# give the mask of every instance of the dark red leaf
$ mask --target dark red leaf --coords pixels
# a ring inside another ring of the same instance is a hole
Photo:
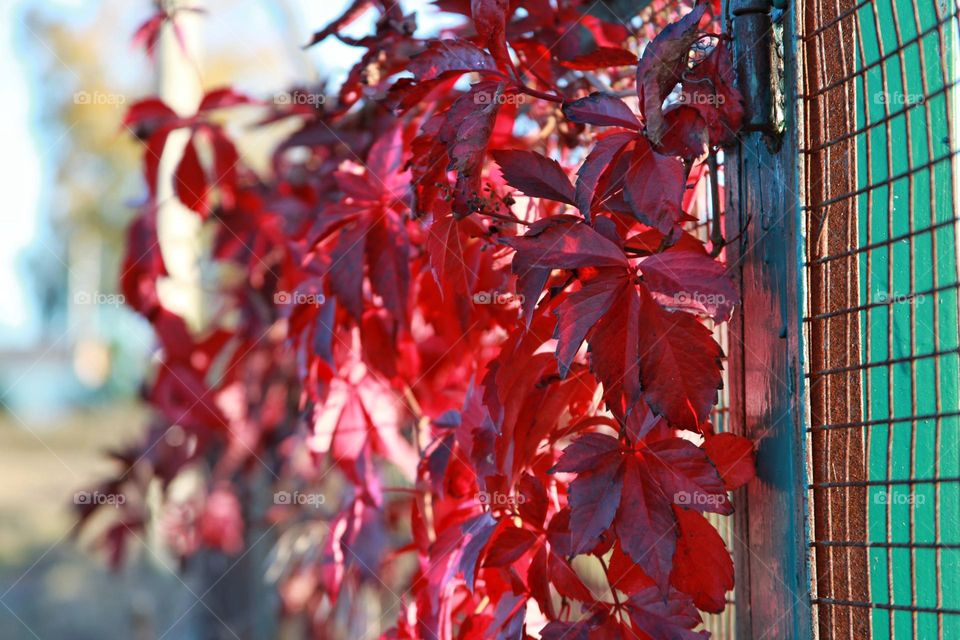
[[[625,281],[622,270],[614,269],[605,269],[600,275],[585,282],[581,289],[567,296],[557,307],[554,312],[557,316],[557,355],[561,377],[565,375],[584,340],[590,331],[609,310],[620,295]]]
[[[630,108],[619,98],[611,94],[596,92],[588,96],[570,103],[563,104],[563,111],[567,118],[574,122],[604,126],[617,126],[635,130],[639,130],[640,122]]]
[[[599,140],[591,151],[578,171],[575,199],[576,203],[582,214],[587,220],[591,220],[592,205],[595,199],[596,190],[603,176],[616,161],[629,143],[636,139],[635,133],[614,133]]]
[[[707,640],[710,636],[708,631],[695,632],[691,631],[702,622],[702,618],[690,598],[684,594],[672,591],[666,601],[656,587],[651,587],[630,597],[628,607],[630,618],[636,629],[641,633],[640,640],[657,640],[661,639],[680,640]]]
[[[703,512],[714,512],[729,515],[733,510],[718,472],[702,449],[682,438],[674,437],[650,443],[644,453],[650,472],[657,480],[667,498],[673,503]]]
[[[717,391],[722,385],[721,366],[722,352],[709,330],[694,317],[685,313],[672,313],[662,309],[645,290],[641,288],[642,310],[640,314],[639,349],[640,375],[644,397],[655,412],[665,417],[673,427],[697,430],[717,400]]]
[[[657,153],[642,137],[636,141],[625,178],[624,195],[635,217],[642,222],[659,230],[665,234],[670,233],[681,219],[683,213],[680,204],[685,188],[685,171],[682,163],[676,158]]]
[[[674,509],[680,533],[674,558],[670,581],[675,588],[691,596],[699,609],[714,613],[722,613],[726,604],[726,593],[734,588],[734,566],[729,553],[722,539],[713,525],[697,512],[675,507]]]
[[[672,561],[678,535],[675,518],[668,498],[649,474],[641,460],[634,456],[627,456],[624,466],[623,489],[616,521],[616,532],[624,552],[630,556],[658,586],[662,594],[667,592]]]
[[[587,433],[578,438],[565,448],[553,470],[559,472],[580,473],[596,469],[619,455],[621,447],[617,439],[608,435],[600,433]]]
[[[709,316],[718,323],[727,321],[739,297],[723,264],[700,252],[686,251],[668,251],[648,256],[641,264],[644,281],[653,298],[663,306],[689,311]]]
[[[707,455],[716,467],[727,489],[734,490],[739,488],[751,480],[756,475],[754,449],[753,444],[749,439],[729,433],[721,433],[706,438],[703,447]]]
[[[426,50],[411,59],[408,69],[414,76],[418,82],[432,81],[449,74],[458,74],[473,71],[496,71],[496,64],[490,54],[466,40],[434,40]]]
[[[471,0],[471,12],[474,24],[482,42],[490,51],[493,57],[502,68],[507,68],[509,64],[509,53],[507,49],[506,34],[506,23],[510,8],[508,0]]]
[[[506,182],[526,195],[532,197],[545,198],[574,205],[574,188],[563,169],[556,160],[550,159],[532,151],[510,150],[502,150],[491,153],[500,167]]]
[[[617,47],[599,47],[592,52],[581,55],[569,60],[559,60],[559,64],[566,68],[580,70],[590,70],[613,67],[634,65],[636,61],[635,55],[628,50]]]
[[[595,543],[600,535],[610,527],[616,513],[624,483],[622,459],[620,453],[616,452],[608,453],[588,470],[580,473],[570,485],[569,492],[569,501],[571,508],[570,527],[572,544],[575,554],[589,550]]]
[[[203,219],[209,214],[208,203],[208,190],[207,179],[194,141],[191,139],[186,146],[181,160],[177,167],[175,174],[175,189],[178,199],[186,206],[199,214]]]
[[[572,269],[588,266],[627,266],[628,262],[621,249],[608,239],[578,218],[571,216],[562,215],[543,219],[532,225],[524,236],[503,239],[504,243],[514,248],[516,252],[513,261],[513,272],[521,274],[530,269],[542,268],[553,269]]]
[[[662,105],[664,100],[681,80],[682,75],[687,68],[690,48],[699,36],[698,25],[706,9],[707,4],[700,4],[678,21],[667,26],[657,36],[645,49],[639,61],[636,74],[638,94],[646,123],[646,134],[654,144],[659,144],[666,130],[666,126],[662,113]]]
[[[508,524],[490,541],[484,563],[484,567],[500,567],[509,565],[517,560],[528,550],[532,547],[537,540],[537,535],[531,531]]]

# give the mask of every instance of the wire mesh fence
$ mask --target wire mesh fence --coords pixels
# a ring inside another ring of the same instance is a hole
[[[801,118],[801,180],[803,205],[806,372],[809,395],[808,454],[813,624],[822,638],[960,638],[960,342],[958,332],[958,258],[960,247],[957,180],[960,176],[957,107],[957,0],[807,0],[800,5],[798,46],[802,76],[798,108]]]

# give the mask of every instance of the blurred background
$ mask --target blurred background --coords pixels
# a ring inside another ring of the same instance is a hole
[[[196,638],[190,621],[200,607],[186,577],[177,575],[172,560],[146,542],[116,574],[110,571],[102,553],[76,532],[75,493],[105,477],[112,468],[105,452],[136,440],[145,426],[146,411],[138,402],[139,383],[149,368],[153,342],[148,326],[124,306],[116,288],[125,228],[145,190],[140,173],[140,148],[121,124],[127,106],[158,91],[158,70],[132,36],[157,9],[151,0],[0,0],[0,192],[5,196],[0,218],[0,467],[0,639]],[[314,85],[325,80],[336,87],[360,54],[333,38],[307,51],[302,47],[314,32],[343,12],[349,0],[194,0],[186,5],[205,10],[197,19],[194,84],[205,90],[227,85],[265,100],[296,85]],[[241,153],[253,167],[263,167],[275,132],[247,127],[237,134]],[[402,2],[405,12],[420,11],[420,33],[437,29],[426,0]],[[371,32],[373,13],[346,29],[349,36]]]

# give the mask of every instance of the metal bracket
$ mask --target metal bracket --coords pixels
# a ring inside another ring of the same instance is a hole
[[[782,42],[780,21],[784,14],[785,0],[731,0],[729,7],[732,23],[737,85],[744,97],[745,107],[743,126],[743,133],[762,132],[769,147],[773,150],[779,147],[783,126],[782,82],[783,72]]]

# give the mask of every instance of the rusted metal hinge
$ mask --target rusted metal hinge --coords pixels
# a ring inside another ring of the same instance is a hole
[[[729,15],[732,22],[737,84],[744,97],[745,106],[743,132],[762,132],[772,151],[779,147],[783,126],[783,70],[782,21],[787,0],[730,0],[728,7]]]

